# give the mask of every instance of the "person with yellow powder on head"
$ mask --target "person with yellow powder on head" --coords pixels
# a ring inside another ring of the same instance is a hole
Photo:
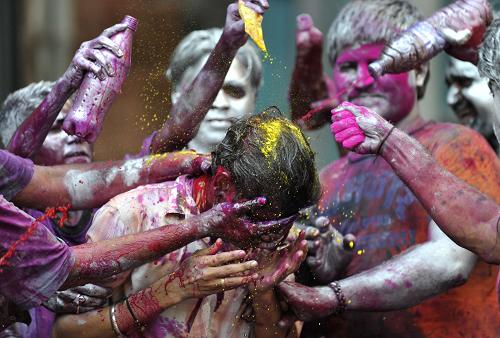
[[[293,243],[285,247],[281,246],[298,211],[317,202],[320,193],[319,182],[314,162],[314,154],[304,136],[296,126],[282,116],[277,108],[271,107],[261,113],[237,122],[230,127],[223,141],[217,145],[212,155],[212,173],[199,177],[181,176],[177,180],[141,187],[116,197],[98,211],[93,224],[113,224],[114,226],[98,226],[90,228],[88,235],[91,242],[103,240],[127,234],[132,234],[158,227],[167,220],[172,221],[191,218],[217,203],[232,202],[243,202],[263,195],[268,199],[264,206],[249,214],[250,219],[260,226],[269,220],[282,219],[280,226],[264,243],[257,243],[258,248],[247,251],[254,260],[252,281],[245,286],[226,291],[219,297],[214,294],[198,299],[205,290],[194,288],[190,282],[193,273],[186,264],[199,249],[206,255],[211,249],[211,239],[207,238],[193,242],[178,250],[168,254],[157,264],[146,264],[112,284],[115,299],[148,289],[159,290],[166,301],[140,303],[130,301],[131,312],[137,319],[137,325],[147,337],[169,337],[173,336],[190,337],[285,337],[288,331],[278,327],[281,311],[274,293],[274,286],[297,269],[305,256],[308,247],[303,234]],[[108,313],[104,310],[59,317],[53,333],[54,337],[67,337],[79,335],[83,337],[113,337],[112,327],[102,326],[101,312]],[[115,329],[127,335],[124,326],[118,314]],[[221,251],[233,250],[238,243],[226,243]],[[210,273],[211,260],[206,260],[207,268],[200,268],[199,273]],[[231,277],[220,281],[228,290],[231,286]],[[244,314],[253,313],[256,322],[248,322]],[[169,283],[157,285],[162,278],[171,275]],[[123,206],[127,206],[127,211],[117,212]],[[237,228],[235,234],[244,229]],[[142,218],[145,222],[135,222]]]

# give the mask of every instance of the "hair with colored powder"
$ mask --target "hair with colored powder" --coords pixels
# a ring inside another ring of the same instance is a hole
[[[0,111],[0,139],[2,148],[4,148],[9,142],[15,132],[29,115],[36,109],[51,90],[54,85],[54,82],[45,81],[35,82],[8,95],[4,102]]]
[[[487,78],[500,88],[500,18],[497,19],[493,20],[486,32],[481,46],[479,52],[478,70],[481,76]]]
[[[413,24],[423,19],[423,17],[419,10],[413,5],[404,0],[354,0],[347,3],[339,13],[331,25],[327,37],[327,49],[330,62],[333,64],[341,51],[349,47],[356,47],[365,44],[380,42],[386,43],[392,40],[399,33],[407,29]]]
[[[291,215],[306,207],[316,203],[320,195],[320,186],[314,159],[314,154],[307,140],[297,126],[281,115],[279,109],[271,106],[261,113],[237,122],[230,127],[223,141],[217,146],[212,154],[213,167],[214,173],[218,166],[223,166],[230,174],[241,197],[249,199],[261,196],[266,196],[268,200],[266,207],[281,217]]]
[[[166,72],[167,78],[171,81],[174,92],[182,81],[184,75],[189,68],[196,66],[201,59],[211,53],[220,38],[223,30],[219,28],[210,29],[193,31],[184,38],[179,43],[172,54],[170,64]],[[249,77],[250,82],[257,92],[262,82],[262,62],[260,58],[259,53],[255,46],[248,42],[237,51],[236,57],[248,71],[246,77]]]

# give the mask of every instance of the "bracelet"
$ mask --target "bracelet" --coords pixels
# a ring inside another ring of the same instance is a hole
[[[123,335],[119,329],[118,324],[116,318],[116,310],[115,306],[117,305],[112,305],[110,308],[110,319],[113,331],[117,337],[121,337],[119,338],[125,337],[125,335]]]
[[[146,326],[139,321],[135,315],[129,302],[128,297],[124,299],[129,312],[131,315],[133,319],[136,330],[141,333],[145,330]]]
[[[333,289],[333,290],[339,303],[337,308],[333,314],[338,315],[346,311],[347,305],[347,301],[345,296],[342,291],[340,284],[336,282],[333,282],[328,285]]]
[[[383,139],[378,147],[376,153],[374,154],[379,155],[381,149],[383,145],[388,138],[391,134],[395,128],[394,124],[387,134]]]

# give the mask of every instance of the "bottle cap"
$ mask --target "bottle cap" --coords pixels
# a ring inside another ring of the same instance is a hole
[[[135,32],[137,28],[138,22],[138,20],[134,17],[127,15],[126,15],[122,21],[122,23],[126,23],[128,26],[128,28]]]

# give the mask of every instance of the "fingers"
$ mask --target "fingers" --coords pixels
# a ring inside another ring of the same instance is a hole
[[[261,207],[266,204],[267,201],[265,197],[258,197],[258,198],[248,201],[240,203],[235,203],[233,206],[233,214],[237,216],[241,216],[252,211],[258,210]]]
[[[266,2],[268,1],[257,1],[260,3],[255,3],[255,1],[251,0],[245,0],[244,2],[245,6],[251,9],[256,13],[262,15],[263,15],[265,11],[269,6],[270,5]],[[267,7],[265,8],[259,4],[261,3],[259,2],[265,2],[267,3]]]
[[[445,39],[449,44],[454,45],[462,45],[469,41],[472,35],[472,31],[469,29],[467,29],[456,31],[450,28],[446,27],[441,30],[441,32]]]
[[[118,23],[120,24],[116,24],[104,30],[101,35],[109,38],[116,34],[117,33],[122,31],[126,29],[129,26],[125,23]]]
[[[356,243],[356,237],[352,234],[347,234],[343,239],[343,246],[344,250],[348,251],[352,251],[355,249]]]
[[[94,60],[100,65],[101,69],[105,70],[107,74],[107,75],[111,77],[115,75],[115,72],[113,67],[109,61],[104,55],[102,52],[96,49],[91,49],[88,53],[89,57]]]
[[[311,226],[307,226],[305,229],[305,239],[309,240],[313,240],[318,238],[320,234],[320,231],[316,228]]]
[[[321,234],[322,233],[326,233],[329,229],[330,222],[328,218],[324,216],[321,216],[316,218],[315,223],[316,228],[318,228]]]
[[[87,59],[81,55],[80,55],[76,57],[75,61],[78,66],[79,67],[84,70],[89,71],[90,71],[96,75],[96,77],[100,79],[100,80],[104,80],[105,78],[104,69],[103,71],[102,67],[95,63]]]
[[[366,138],[367,137],[363,134],[358,134],[354,136],[349,138],[349,139],[343,141],[342,144],[344,148],[348,149],[352,149],[358,146],[364,142]]]
[[[237,277],[231,277],[219,279],[213,281],[208,283],[207,287],[215,291],[224,291],[236,288],[245,285],[258,279],[258,274],[252,274],[251,276]]]
[[[353,127],[357,127],[357,123],[355,118],[353,117],[343,119],[339,120],[332,123],[332,127],[331,128],[332,132],[338,133],[346,129]]]
[[[217,239],[215,243],[208,247],[207,248],[196,251],[192,256],[193,257],[197,257],[209,255],[215,255],[221,248],[223,244],[223,242],[221,238]]]
[[[344,130],[335,134],[335,140],[338,142],[342,142],[354,136],[360,135],[364,135],[360,128],[356,126],[357,127],[351,127]]]
[[[109,38],[105,36],[101,36],[97,38],[97,41],[100,47],[108,49],[110,51],[118,57],[122,57],[124,55],[122,50],[120,49],[118,45]]]
[[[305,31],[311,29],[313,26],[313,22],[312,17],[308,14],[301,14],[297,16],[297,29],[300,31]]]
[[[106,297],[110,296],[112,292],[112,288],[106,288],[98,285],[90,284],[84,284],[86,285],[76,287],[71,290],[75,290],[74,291],[84,295],[95,297]]]
[[[207,265],[208,266],[213,267],[223,265],[230,262],[244,258],[246,254],[245,251],[241,250],[235,250],[233,251],[225,252],[211,256],[206,256],[203,260]]]
[[[207,268],[207,272],[206,276],[210,278],[219,278],[230,277],[230,276],[249,271],[250,270],[255,269],[258,265],[257,261],[254,260],[241,263],[224,265],[219,267],[215,267]]]

